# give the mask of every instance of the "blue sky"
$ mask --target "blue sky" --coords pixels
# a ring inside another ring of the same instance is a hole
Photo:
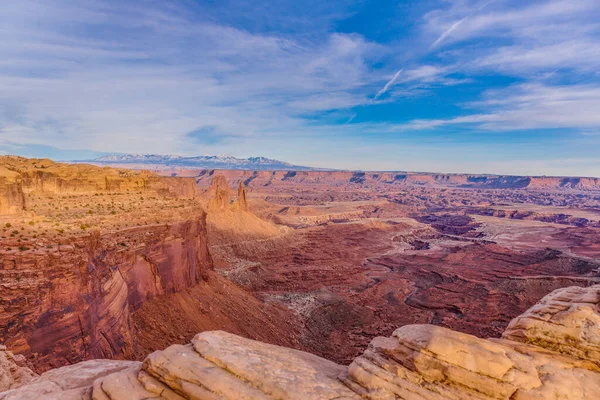
[[[0,152],[65,159],[86,158],[106,152],[177,154],[185,155],[226,154],[242,157],[265,156],[303,165],[355,169],[555,175],[600,176],[600,7],[598,0],[553,1],[451,1],[258,1],[4,0],[0,14]]]

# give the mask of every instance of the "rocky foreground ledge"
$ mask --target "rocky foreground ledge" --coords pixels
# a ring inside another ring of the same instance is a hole
[[[149,355],[143,363],[126,361],[92,360],[53,370],[37,376],[21,365],[22,359],[0,347],[0,390],[12,389],[0,394],[0,400],[31,399],[84,399],[88,400],[187,399],[292,399],[296,400],[325,399],[366,399],[377,400],[400,399],[506,399],[517,400],[540,399],[600,399],[600,284],[586,288],[572,287],[556,290],[511,322],[501,339],[483,339],[431,325],[410,325],[397,329],[390,338],[378,337],[373,340],[364,354],[356,358],[348,368],[308,353],[254,341],[219,331],[199,333],[189,345],[175,345]]]

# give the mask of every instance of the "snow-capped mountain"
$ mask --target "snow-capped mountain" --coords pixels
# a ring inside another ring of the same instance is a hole
[[[95,164],[103,165],[122,166],[126,164],[135,164],[137,169],[139,166],[158,167],[171,167],[201,169],[228,169],[251,170],[312,170],[316,168],[294,165],[278,160],[261,157],[251,157],[246,159],[220,155],[212,156],[200,156],[186,157],[174,155],[138,154],[113,154],[86,161]]]

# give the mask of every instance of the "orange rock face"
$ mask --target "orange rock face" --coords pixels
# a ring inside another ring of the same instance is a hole
[[[1,157],[2,169],[0,179],[0,213],[21,215],[28,220],[5,218],[2,241],[0,279],[0,329],[3,343],[33,361],[37,369],[41,370],[89,358],[131,358],[135,353],[137,342],[132,315],[144,302],[167,293],[174,293],[198,284],[213,266],[207,247],[206,216],[201,207],[188,202],[197,195],[193,180],[161,177],[151,174],[82,165],[65,165],[46,160],[30,160],[18,157]],[[189,207],[188,218],[182,219],[176,214],[163,214],[161,221],[119,216],[127,203],[132,209],[141,207],[144,195],[153,197],[152,207]]]
[[[231,184],[236,184],[240,181],[244,182],[246,186],[260,186],[275,185],[292,186],[296,184],[308,185],[327,185],[331,187],[337,187],[350,185],[387,186],[405,187],[413,185],[444,188],[507,189],[521,189],[526,188],[535,189],[570,190],[595,191],[600,189],[600,178],[574,177],[570,178],[559,177],[511,176],[489,175],[453,174],[398,172],[362,172],[340,171],[254,171],[232,170],[175,170],[160,171],[164,173],[173,173],[183,176],[197,176],[200,182],[204,181],[206,186],[213,174],[224,175]]]
[[[17,214],[25,208],[25,197],[23,191],[23,185],[21,175],[2,166],[0,169],[0,215],[5,214]]]
[[[128,191],[150,191],[178,197],[193,198],[197,193],[194,181],[190,179],[179,179],[168,177],[161,177],[145,171],[139,172],[109,168],[102,168],[84,164],[66,164],[56,163],[47,159],[29,159],[12,156],[1,156],[0,161],[0,214],[13,213],[23,210],[26,206],[25,195],[30,193],[61,194],[90,193],[88,194]]]

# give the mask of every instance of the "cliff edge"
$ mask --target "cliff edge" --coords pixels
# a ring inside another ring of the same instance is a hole
[[[143,363],[103,360],[93,360],[46,372],[23,386],[0,394],[0,400],[37,399],[91,399],[95,400],[146,399],[363,399],[379,400],[396,399],[519,399],[581,399],[600,398],[600,361],[598,350],[600,326],[600,284],[586,288],[570,287],[554,291],[529,310],[511,322],[503,338],[487,340],[432,325],[410,325],[398,328],[390,338],[376,337],[364,353],[347,368],[308,353],[246,339],[221,331],[202,332],[186,345],[175,345],[149,355]],[[4,370],[0,370],[2,378],[10,375]]]

